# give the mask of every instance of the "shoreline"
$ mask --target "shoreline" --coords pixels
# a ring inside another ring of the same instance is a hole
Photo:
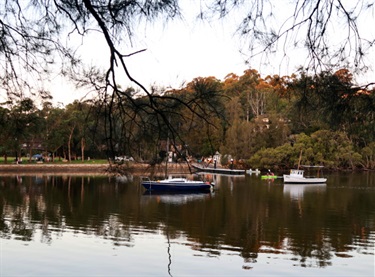
[[[24,164],[0,164],[0,175],[13,174],[39,174],[43,173],[58,174],[90,174],[101,175],[114,174],[120,175],[134,173],[145,174],[152,173],[156,174],[165,172],[165,165],[155,165],[153,168],[151,165],[144,163],[122,164],[70,164],[38,163],[30,164],[26,163]],[[186,164],[168,164],[168,173],[190,173],[189,166]]]

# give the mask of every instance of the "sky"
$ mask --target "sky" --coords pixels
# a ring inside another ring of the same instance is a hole
[[[248,67],[245,63],[246,58],[240,52],[239,38],[234,38],[235,25],[216,22],[214,25],[195,20],[192,15],[190,19],[178,20],[168,23],[165,27],[161,24],[140,28],[133,40],[134,45],[132,49],[124,49],[123,52],[127,54],[143,49],[147,50],[127,58],[128,68],[132,77],[147,87],[153,86],[179,88],[194,78],[214,76],[222,81],[228,73],[234,73],[241,75]],[[93,36],[84,40],[81,51],[81,55],[88,64],[100,65],[104,68],[108,66],[108,52],[107,47],[99,36]],[[74,87],[66,84],[56,76],[53,80],[54,86],[53,91],[58,92],[54,94],[54,102],[70,103],[82,94],[76,94]],[[131,86],[136,87],[134,83],[124,81],[123,86]]]
[[[165,25],[160,22],[154,25],[143,25],[136,30],[132,49],[123,48],[123,53],[128,54],[143,49],[147,50],[127,58],[128,68],[132,77],[148,88],[152,85],[169,88],[180,88],[197,77],[204,77],[213,76],[220,80],[224,80],[225,76],[231,73],[242,75],[245,70],[250,68],[258,70],[262,77],[271,74],[288,75],[296,71],[306,57],[306,53],[297,51],[292,52],[292,57],[288,60],[284,60],[280,68],[280,58],[275,57],[274,62],[265,67],[259,60],[253,59],[250,65],[244,62],[248,57],[240,52],[246,50],[246,43],[235,33],[241,16],[230,17],[224,21],[217,20],[210,23],[200,21],[195,18],[196,13],[200,8],[190,6],[201,1],[181,1],[186,6],[182,6],[184,19],[171,21]],[[97,36],[92,36],[85,39],[80,51],[83,58],[87,63],[97,65],[108,68],[108,50],[102,38]],[[66,104],[82,97],[86,94],[77,90],[57,76],[52,79],[53,87],[54,102]],[[122,87],[137,86],[124,78]],[[363,82],[375,81],[374,75],[372,72]],[[375,56],[373,53],[370,57],[370,63],[375,64]]]

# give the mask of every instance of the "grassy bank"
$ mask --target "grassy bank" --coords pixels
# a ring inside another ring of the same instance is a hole
[[[97,159],[83,160],[85,161],[80,160],[76,160],[69,162],[65,161],[61,159],[56,159],[52,162],[46,162],[44,163],[53,164],[108,164],[108,160],[106,159]],[[4,157],[0,157],[0,165],[6,164],[4,165],[14,164],[16,159],[15,157],[7,157],[7,161],[6,163]],[[29,159],[23,158],[22,158],[22,164],[38,164],[38,162],[32,161],[27,160]]]
[[[146,163],[126,162],[123,164],[109,164],[108,160],[100,159],[97,160],[93,159],[89,161],[77,161],[65,162],[61,161],[47,162],[32,162],[24,161],[20,164],[14,163],[15,158],[8,158],[8,162],[5,164],[3,157],[0,160],[0,174],[31,174],[42,173],[46,174],[50,173],[61,174],[59,173],[70,174],[125,174],[129,173],[150,174],[161,174],[165,172],[165,165],[157,165],[153,167]],[[168,164],[168,173],[189,173],[189,167],[185,164]]]

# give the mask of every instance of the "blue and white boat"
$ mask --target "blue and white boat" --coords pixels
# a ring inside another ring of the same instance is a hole
[[[141,181],[142,186],[147,190],[160,191],[209,191],[213,189],[215,183],[201,181],[191,180],[184,178],[172,178],[161,180],[154,181],[147,178]]]

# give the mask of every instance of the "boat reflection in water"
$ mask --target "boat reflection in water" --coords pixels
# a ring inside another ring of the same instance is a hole
[[[303,198],[305,193],[318,193],[325,192],[326,188],[326,183],[321,183],[323,184],[307,184],[309,185],[303,184],[284,184],[284,188],[283,189],[284,195],[288,195],[293,199],[297,200]]]
[[[161,203],[177,205],[181,205],[185,204],[189,202],[198,201],[203,201],[208,199],[214,197],[215,193],[213,192],[208,191],[196,192],[177,192],[165,191],[167,192],[161,191],[146,191],[142,196],[142,200],[147,201],[156,201],[157,203]]]

